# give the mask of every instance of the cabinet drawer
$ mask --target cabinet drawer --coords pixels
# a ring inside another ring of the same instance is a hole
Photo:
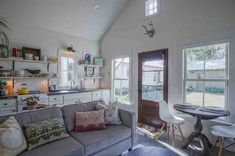
[[[49,98],[49,102],[59,101],[63,101],[63,95],[52,95],[54,96],[49,96],[48,100]]]
[[[0,115],[5,115],[16,112],[16,108],[14,107],[11,107],[7,108],[1,108],[0,111]]]
[[[79,93],[77,97],[79,99],[88,99],[89,102],[91,99],[91,93]]]
[[[77,99],[78,98],[78,94],[65,94],[64,96],[64,100],[68,100]]]
[[[5,100],[0,100],[0,108],[12,107],[16,108],[16,99],[9,99]]]
[[[92,92],[92,100],[98,100],[102,98],[101,93],[101,91],[95,91],[97,92]]]
[[[63,101],[52,101],[54,102],[49,102],[49,105],[54,106],[62,106],[63,105]]]
[[[70,100],[65,100],[63,104],[65,105],[74,104],[78,103],[78,100],[72,99]]]

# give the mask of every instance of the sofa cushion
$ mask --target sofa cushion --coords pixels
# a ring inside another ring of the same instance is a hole
[[[28,150],[31,150],[37,147],[50,142],[64,138],[69,136],[66,129],[65,128],[64,121],[62,117],[58,117],[54,118],[46,120],[40,122],[34,123],[27,125],[24,126],[25,133],[27,141],[28,146]]]
[[[20,126],[26,125],[29,124],[38,122],[49,119],[54,118],[60,116],[62,116],[62,112],[60,108],[58,107],[52,107],[48,108],[37,110],[28,111],[20,113],[12,114],[8,115],[0,116],[0,123],[4,121],[11,116],[14,116],[18,122]]]
[[[97,103],[96,108],[98,110],[104,109],[104,112],[105,124],[110,125],[120,125],[121,123],[120,118],[118,112],[118,108],[117,103],[114,103],[110,102],[109,105],[106,105],[104,101],[102,100],[101,100]]]
[[[72,131],[74,129],[75,125],[75,113],[78,112],[82,112],[91,111],[95,110],[95,106],[97,102],[98,101],[94,101],[94,102],[83,103],[79,104],[66,105],[62,107],[62,109],[64,117],[65,125],[68,131]]]
[[[104,120],[104,110],[99,110],[97,111],[80,112],[76,112],[76,124],[74,130],[74,131],[79,132],[93,130],[97,130],[104,129],[106,128]]]
[[[16,119],[12,116],[11,117],[7,119],[7,120],[0,124],[0,155],[5,156],[14,156],[20,153],[26,149],[27,147],[26,141],[20,126],[19,125]]]
[[[119,126],[108,126],[106,129],[97,131],[81,132],[78,133],[74,132],[70,132],[70,135],[80,142],[84,147],[85,155],[89,155],[102,150],[111,146],[131,136],[131,129],[127,127],[122,125],[117,125]]]
[[[83,156],[83,152],[84,152],[83,146],[71,137],[69,137],[49,143],[34,149],[30,151],[26,151],[20,154],[19,156],[63,156],[71,154],[69,153],[73,153],[77,156]]]

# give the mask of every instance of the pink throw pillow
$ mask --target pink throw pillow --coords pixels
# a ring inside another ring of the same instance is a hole
[[[106,128],[104,118],[104,110],[100,110],[96,111],[82,112],[76,112],[76,122],[75,126],[74,131],[79,132],[94,130],[104,129]]]

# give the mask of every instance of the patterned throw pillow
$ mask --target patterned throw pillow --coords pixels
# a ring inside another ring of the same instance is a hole
[[[106,105],[104,101],[102,100],[101,100],[97,103],[96,108],[98,110],[99,110],[103,109],[104,111],[105,124],[108,125],[118,125],[122,124],[119,116],[117,103],[115,102],[110,102],[109,105]]]
[[[11,116],[4,122],[0,125],[0,156],[15,156],[20,153],[24,151],[27,147],[27,144],[24,136],[20,126],[15,118],[16,117]]]
[[[76,124],[74,130],[74,131],[79,132],[93,130],[105,129],[106,128],[104,120],[104,110],[100,110],[96,111],[80,112],[76,112]]]
[[[51,119],[27,125],[24,126],[27,142],[28,146],[28,150],[31,150],[44,144],[57,140],[64,138],[69,136],[66,129],[65,128],[64,121],[62,117],[57,117]]]

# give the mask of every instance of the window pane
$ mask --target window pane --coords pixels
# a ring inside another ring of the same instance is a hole
[[[190,103],[196,105],[203,106],[203,82],[195,81],[187,81],[186,84],[185,93],[186,91],[186,103]]]
[[[225,82],[217,82],[211,81],[213,82],[205,82],[205,106],[213,106],[220,107],[224,109],[225,103]]]
[[[67,65],[68,60],[67,62],[67,57],[61,57],[61,70],[67,70],[68,66]]]
[[[68,72],[66,71],[61,71],[61,86],[68,86],[69,85],[68,82]]]
[[[204,78],[204,54],[201,48],[190,48],[185,50],[186,52],[186,56],[187,72],[186,72],[188,80],[189,79],[200,79]]]
[[[145,9],[146,16],[152,15],[158,12],[158,8],[157,10],[158,5],[158,1],[156,0],[147,0],[145,4],[145,7],[146,11]]]
[[[115,72],[113,73],[115,73],[114,77],[116,78],[123,79],[128,79],[129,77],[129,58],[128,57],[126,58],[115,59],[114,62],[114,68]]]
[[[68,70],[73,71],[74,71],[74,68],[75,64],[74,59],[70,58],[68,58]]]
[[[206,78],[225,78],[225,68],[226,61],[225,63],[226,55],[226,44],[218,44],[216,45],[206,46],[205,49],[205,72]]]
[[[124,104],[128,104],[129,102],[129,81],[123,80],[114,80],[114,100],[115,100],[119,102]]]

